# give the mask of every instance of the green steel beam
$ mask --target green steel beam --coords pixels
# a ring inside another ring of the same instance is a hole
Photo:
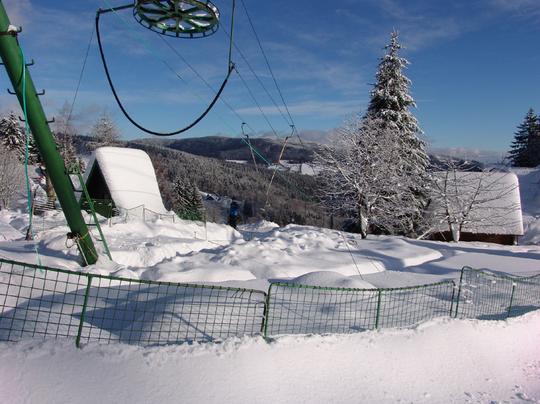
[[[7,34],[6,35],[10,22],[2,1],[0,0],[0,56],[22,108],[24,96],[26,96],[27,120],[53,185],[69,226],[73,235],[78,240],[77,244],[83,257],[83,264],[95,264],[98,256],[74,193],[71,182],[65,168],[63,160],[56,148],[55,142],[33,82],[29,72],[24,63],[22,53],[16,36]],[[23,94],[23,69],[25,69],[26,85],[26,94]]]

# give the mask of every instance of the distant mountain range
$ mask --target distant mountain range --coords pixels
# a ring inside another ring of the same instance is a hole
[[[134,141],[143,144],[164,147],[196,155],[224,160],[243,160],[251,163],[252,157],[247,141],[241,138],[216,136],[194,138],[174,139],[163,139],[147,138]],[[296,138],[291,138],[288,142],[281,160],[286,160],[290,163],[298,163],[311,162],[314,156],[314,152],[323,145],[313,142],[301,142]],[[276,163],[283,146],[284,139],[279,140],[266,137],[250,139],[258,164],[264,164],[262,156],[271,163]],[[443,170],[448,168],[449,162],[466,170],[477,171],[481,170],[484,166],[480,161],[451,157],[441,154],[430,154],[431,165],[437,169]]]
[[[159,146],[181,151],[196,155],[224,160],[241,160],[252,161],[252,155],[246,139],[238,138],[215,136],[208,136],[208,137],[173,139],[158,139],[150,138],[137,140],[136,142],[151,145]],[[313,142],[304,142],[300,143],[297,138],[292,138],[287,142],[282,159],[287,160],[292,163],[299,163],[312,161],[314,152],[320,145]],[[264,163],[263,158],[267,160],[271,163],[277,162],[280,153],[283,146],[284,138],[280,140],[265,138],[251,138],[250,141],[255,153],[257,163]]]

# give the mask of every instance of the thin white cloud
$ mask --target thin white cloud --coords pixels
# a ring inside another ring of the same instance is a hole
[[[525,18],[535,18],[540,17],[540,1],[536,0],[491,0],[491,3],[496,7],[504,11],[508,11]]]
[[[31,13],[32,6],[29,0],[4,0],[3,3],[11,23],[18,26],[26,26],[30,20],[29,16]]]
[[[307,115],[312,115],[328,117],[340,117],[361,111],[365,106],[365,102],[358,100],[347,100],[343,101],[307,101],[288,105],[290,113],[298,116]],[[260,113],[259,109],[255,107],[249,107],[237,109],[238,114],[253,115],[259,115]],[[281,112],[274,106],[262,106],[261,109],[267,115],[277,115]]]

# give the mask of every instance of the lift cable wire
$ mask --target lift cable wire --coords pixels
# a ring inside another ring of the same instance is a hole
[[[286,103],[282,92],[278,84],[275,76],[272,69],[259,37],[256,31],[246,6],[243,0],[240,0],[243,8],[247,17],[252,30],[265,61],[274,83],[278,92],[283,103],[287,113],[290,120],[290,124],[295,125],[289,109]]]
[[[235,68],[236,73],[247,90],[252,99],[256,105],[259,111],[264,118],[271,129],[275,136],[279,139],[279,136],[276,131],[272,124],[260,105],[246,81],[238,69],[239,68]]]
[[[76,88],[70,107],[69,113],[65,123],[64,130],[64,135],[67,130],[70,120],[71,120],[74,108],[78,95],[83,78],[92,43],[95,31],[95,26],[92,30],[91,34],[83,61]]]
[[[213,93],[217,93],[215,90],[203,76],[199,74],[197,70],[165,39],[161,38],[168,47],[180,58]],[[269,167],[275,164],[267,157],[244,138],[240,139],[249,147],[250,151],[258,157]],[[223,97],[219,97],[220,101],[231,110],[236,117],[253,133],[257,132],[250,124],[245,122],[243,118]],[[280,172],[273,173],[273,178],[276,174],[280,177],[290,186],[305,197],[310,197],[308,195],[292,183]],[[173,67],[154,53],[149,47],[145,46],[150,53],[161,61],[174,73],[177,78],[185,83],[186,81],[175,71]],[[117,17],[129,28],[129,25],[125,18],[120,15],[115,8],[112,7],[107,0],[102,0]],[[223,117],[216,113],[217,117],[234,132],[235,130]],[[202,96],[196,92],[195,95],[202,100]],[[239,51],[239,49],[233,41],[234,48]],[[145,44],[143,40],[143,47]]]
[[[292,124],[287,117],[268,89],[267,88],[262,80],[259,76],[255,71],[251,64],[240,48],[235,41],[234,46],[236,52],[242,59],[245,63],[248,68],[259,83],[282,117],[289,126]],[[229,34],[224,27],[221,28],[227,36]]]
[[[199,123],[210,111],[220,97],[234,69],[234,65],[232,61],[233,33],[235,4],[236,0],[233,0],[232,14],[231,19],[231,29],[229,39],[229,54],[227,74],[219,89],[215,95],[211,102],[199,117],[195,119],[192,123],[183,128],[170,132],[156,132],[145,127],[136,122],[127,111],[123,105],[117,93],[109,71],[104,52],[100,32],[100,18],[101,14],[111,11],[116,13],[118,9],[112,8],[105,10],[100,10],[96,13],[95,24],[96,34],[98,43],[99,51],[106,76],[109,86],[118,105],[125,117],[136,127],[146,133],[157,136],[173,136],[184,132],[190,129]]]
[[[290,124],[293,128],[293,134],[296,134],[302,148],[307,152],[308,150],[301,137],[297,129],[293,118],[288,107],[273,71],[268,58],[264,49],[262,43],[256,30],[250,15],[245,4],[244,0],[240,0],[245,13],[248,19],[251,28],[265,61],[279,95],[284,106],[290,121]],[[281,112],[280,108],[277,109]],[[243,55],[240,53],[241,57]]]

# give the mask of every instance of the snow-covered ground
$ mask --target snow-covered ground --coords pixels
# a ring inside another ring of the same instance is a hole
[[[534,312],[521,317],[502,322],[442,319],[426,323],[410,330],[372,331],[349,335],[281,337],[268,343],[262,338],[232,338],[221,344],[201,344],[148,348],[117,344],[105,346],[91,344],[78,351],[72,341],[28,341],[0,344],[0,402],[16,404],[25,403],[341,403],[539,403],[540,397],[540,312]]]
[[[334,285],[338,275],[351,281],[365,281],[379,287],[392,287],[422,284],[457,277],[461,268],[467,266],[520,275],[540,273],[540,245],[504,246],[485,243],[447,243],[414,240],[401,237],[373,236],[363,240],[357,235],[307,226],[291,225],[281,228],[268,222],[246,226],[237,231],[225,225],[165,220],[150,222],[135,220],[102,226],[113,257],[114,263],[101,258],[98,264],[83,270],[101,274],[115,274],[130,278],[178,282],[224,282],[228,285],[267,289],[269,280],[289,280],[314,272],[332,271],[328,281]],[[43,265],[71,269],[80,269],[77,249],[66,240],[67,229],[60,212],[48,213],[44,218],[35,218],[37,237],[35,243],[21,240],[27,221],[25,214],[2,210],[0,218],[3,237],[12,240],[0,242],[0,257],[32,263],[37,263],[36,250]]]

